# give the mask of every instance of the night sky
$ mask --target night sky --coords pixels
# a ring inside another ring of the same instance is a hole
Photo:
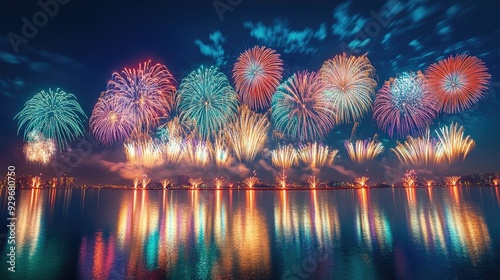
[[[263,45],[276,49],[284,61],[284,79],[299,70],[317,71],[325,60],[345,51],[351,54],[367,54],[376,71],[377,91],[383,82],[403,71],[423,71],[431,64],[451,55],[468,54],[479,57],[485,62],[492,77],[488,94],[476,106],[462,113],[450,115],[442,113],[431,127],[431,131],[457,120],[478,144],[464,162],[432,170],[416,170],[420,178],[447,175],[462,175],[480,172],[496,172],[500,170],[498,140],[500,136],[500,78],[500,3],[496,1],[432,1],[428,0],[334,1],[278,1],[222,0],[215,2],[210,0],[162,1],[93,1],[71,0],[59,5],[59,11],[25,44],[20,44],[17,53],[8,38],[10,32],[22,36],[23,17],[33,21],[33,15],[42,9],[36,1],[3,0],[0,12],[0,81],[2,132],[0,147],[1,168],[6,171],[8,165],[15,165],[21,174],[40,172],[46,177],[55,175],[53,167],[28,166],[22,153],[22,133],[17,136],[17,124],[13,117],[23,108],[23,104],[41,90],[60,88],[75,95],[88,117],[112,73],[148,60],[165,64],[179,83],[191,71],[202,65],[216,65],[230,78],[233,64],[240,53],[256,45]],[[322,172],[322,179],[352,180],[353,176],[366,174],[376,181],[394,182],[405,171],[390,148],[395,146],[395,142],[379,129],[368,114],[361,123],[357,131],[358,138],[368,138],[377,133],[387,149],[370,166],[353,167],[341,142],[350,137],[352,125],[345,125],[334,128],[324,142],[340,150],[336,160],[337,166]],[[128,182],[140,173],[127,167],[121,147],[107,148],[93,145],[90,154],[86,156],[68,172],[82,182]],[[221,175],[237,179],[247,176],[255,169],[262,178],[271,180],[274,174],[269,162],[260,161],[251,166],[237,166]],[[210,170],[201,171],[167,168],[160,168],[149,175],[155,179],[193,172],[211,179],[220,173]],[[291,178],[297,180],[303,179],[304,168],[297,168]],[[214,3],[220,7],[233,3],[229,10],[217,13]],[[370,35],[366,34],[367,26],[372,26]],[[381,15],[383,22],[377,21],[377,14]]]

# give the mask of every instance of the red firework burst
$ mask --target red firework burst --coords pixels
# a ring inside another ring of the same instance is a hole
[[[276,89],[279,85],[282,78],[283,64],[279,54],[277,54],[274,50],[269,48],[257,46],[246,51],[240,55],[234,66],[233,73],[236,89],[243,103],[248,105],[252,109],[263,109],[268,107],[272,96]]]
[[[442,110],[447,113],[457,113],[469,108],[480,100],[485,94],[491,77],[488,73],[485,63],[477,57],[465,55],[458,55],[454,57],[452,56],[431,65],[426,72],[426,76],[430,90],[436,95]]]

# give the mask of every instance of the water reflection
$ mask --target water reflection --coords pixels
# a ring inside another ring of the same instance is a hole
[[[414,267],[427,267],[426,271],[440,271],[434,277],[455,278],[454,271],[459,270],[473,276],[490,276],[500,258],[493,244],[500,243],[500,197],[499,188],[482,189],[461,187],[439,188],[425,188],[387,189],[378,190],[362,189],[339,191],[305,190],[301,191],[218,190],[214,191],[194,190],[185,191],[163,190],[159,191],[73,190],[23,190],[18,201],[17,237],[19,261],[26,269],[19,275],[26,279],[38,274],[42,278],[121,279],[133,278],[146,279],[211,279],[232,278],[247,279],[280,278],[285,274],[295,277],[324,278],[406,278],[416,272]],[[315,269],[308,272],[303,264],[312,259]],[[313,258],[319,253],[328,256],[320,262]],[[5,262],[7,247],[1,247],[4,253],[0,260]],[[418,279],[434,275],[418,274]]]
[[[463,201],[461,190],[459,187],[450,187],[448,190],[450,196],[444,196],[432,203],[423,203],[419,204],[415,207],[408,207],[407,216],[408,226],[415,244],[425,246],[425,250],[429,253],[439,252],[446,255],[453,254],[457,254],[465,258],[470,258],[474,265],[484,256],[488,256],[491,252],[491,238],[483,214],[476,208],[468,202]],[[432,192],[428,195],[432,197]]]

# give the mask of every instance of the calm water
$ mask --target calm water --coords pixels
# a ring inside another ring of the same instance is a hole
[[[462,188],[346,190],[326,191],[193,191],[168,190],[164,191],[96,190],[18,190],[17,205],[17,261],[15,274],[7,272],[5,226],[0,229],[3,237],[0,241],[2,280],[14,275],[19,279],[302,279],[446,279],[497,278],[500,273],[500,189],[487,187]],[[6,210],[2,206],[1,218],[6,221]],[[3,189],[0,203],[7,205]]]

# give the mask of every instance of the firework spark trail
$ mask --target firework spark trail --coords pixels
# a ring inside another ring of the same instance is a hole
[[[459,184],[459,180],[462,178],[459,176],[446,176],[448,177],[444,177],[444,181],[446,185],[451,186],[457,186],[455,185]]]
[[[309,186],[311,189],[315,189],[319,184],[319,178],[318,178],[315,176],[309,176],[307,181]]]
[[[366,185],[366,183],[369,179],[369,177],[361,176],[363,177],[359,177],[355,179],[355,182],[361,186],[359,187],[365,187]]]
[[[403,178],[402,177],[403,186],[406,187],[415,187],[416,181],[417,183],[417,178],[416,174],[414,170],[407,170]]]
[[[325,89],[328,96],[332,98],[333,103],[337,109],[336,120],[337,123],[348,123],[360,121],[365,114],[370,111],[373,102],[374,90],[377,84],[373,77],[374,73],[374,69],[367,57],[363,56],[358,57],[354,56],[348,56],[344,53],[336,56],[332,59],[325,61],[320,70],[321,79],[325,85]]]
[[[437,115],[439,104],[435,96],[429,92],[424,75],[420,72],[415,73],[409,72],[405,72],[395,78],[392,78],[384,84],[382,88],[377,93],[373,107],[373,117],[381,129],[388,133],[390,137],[396,136],[399,138],[414,134],[422,135],[428,127],[434,120]]]
[[[163,164],[163,158],[162,147],[157,142],[150,138],[144,137],[136,139],[130,140],[124,144],[124,149],[127,160],[129,163],[146,168],[151,168]]]
[[[347,151],[352,162],[358,164],[363,164],[371,161],[377,156],[382,153],[384,149],[382,143],[377,141],[377,135],[374,135],[372,140],[366,139],[368,140],[358,140],[353,143],[352,141],[348,140],[344,141],[344,145]]]
[[[464,160],[475,145],[474,141],[469,135],[464,137],[464,127],[462,126],[458,127],[458,123],[452,123],[452,124],[439,129],[439,131],[436,130],[439,140],[436,153],[438,153],[448,161],[448,163],[452,163],[460,158]]]
[[[57,89],[53,92],[50,88],[47,92],[43,91],[39,92],[31,99],[26,102],[23,109],[13,118],[18,120],[18,133],[24,126],[24,139],[27,140],[29,132],[38,131],[46,138],[56,141],[60,151],[61,151],[72,141],[78,137],[82,137],[84,128],[82,121],[86,116],[73,94]]]
[[[264,47],[257,46],[246,51],[239,56],[237,61],[234,66],[233,75],[236,89],[243,103],[248,105],[252,109],[264,109],[268,107],[273,94],[279,85],[282,78],[283,64],[279,55],[274,50]]]
[[[298,154],[297,150],[291,145],[283,146],[279,145],[275,150],[271,151],[272,159],[272,163],[274,166],[279,168],[283,170],[287,170],[291,168],[293,166],[297,164],[297,160]]]
[[[209,68],[201,67],[193,71],[182,81],[177,97],[177,110],[179,111],[181,120],[194,122],[196,127],[202,138],[206,139],[223,128],[230,120],[237,111],[238,105],[237,94],[230,85],[227,78],[218,68],[212,67]]]
[[[257,184],[259,183],[259,178],[255,176],[250,176],[252,177],[249,177],[245,179],[244,178],[243,184],[244,184],[249,188],[251,189],[252,188]]]
[[[245,162],[249,163],[253,162],[257,154],[263,149],[267,139],[267,135],[270,125],[269,121],[266,115],[258,114],[252,111],[246,106],[242,106],[239,111],[239,114],[232,119],[225,129],[227,141],[237,159],[241,162]]]
[[[418,167],[421,166],[426,166],[432,164],[441,163],[443,159],[443,153],[437,150],[438,145],[438,141],[430,138],[430,130],[427,130],[425,136],[415,138],[408,136],[404,144],[397,142],[397,146],[391,149],[397,156],[400,162],[404,164]]]
[[[284,133],[288,137],[302,141],[315,140],[321,138],[329,132],[334,126],[335,109],[330,99],[325,93],[324,86],[317,73],[304,71],[295,74],[282,84],[278,88],[272,99],[272,119],[276,129]]]
[[[331,149],[327,146],[316,142],[312,143],[307,143],[307,145],[302,145],[298,152],[298,156],[303,163],[312,168],[320,168],[326,166],[332,166],[336,155],[338,152],[338,150]]]
[[[457,55],[449,57],[431,65],[425,73],[431,92],[437,96],[440,104],[440,109],[447,113],[458,113],[471,107],[485,96],[491,77],[484,62],[477,57],[466,55]]]

